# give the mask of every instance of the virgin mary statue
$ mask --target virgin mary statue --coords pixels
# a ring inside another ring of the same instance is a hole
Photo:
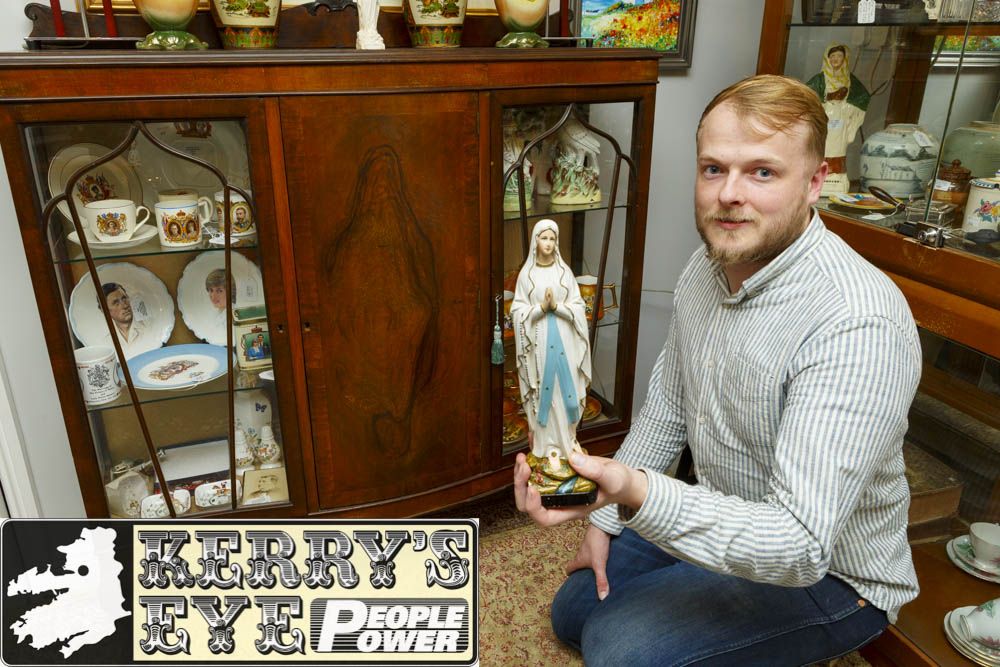
[[[578,476],[568,464],[568,457],[574,451],[583,451],[576,438],[576,429],[582,415],[591,379],[591,360],[585,306],[573,273],[560,255],[558,242],[559,228],[553,220],[543,219],[535,225],[532,233],[530,253],[519,273],[511,313],[515,336],[516,358],[521,396],[532,435],[532,450],[527,459],[532,472],[529,482],[541,491],[544,503],[547,495],[588,494],[596,489],[594,482]]]

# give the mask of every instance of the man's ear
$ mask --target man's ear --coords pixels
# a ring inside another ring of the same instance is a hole
[[[808,195],[808,201],[811,206],[819,200],[822,187],[829,170],[829,164],[824,160],[822,160],[809,180]]]

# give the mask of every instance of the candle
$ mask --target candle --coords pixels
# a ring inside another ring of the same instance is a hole
[[[61,9],[60,0],[50,0],[50,5],[52,12],[54,28],[56,37],[64,37],[66,33]]]
[[[117,37],[118,35],[117,28],[112,6],[112,0],[103,0],[103,12],[105,20],[106,29],[108,37]]]

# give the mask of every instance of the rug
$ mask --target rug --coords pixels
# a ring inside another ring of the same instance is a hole
[[[481,530],[480,555],[480,664],[489,667],[496,665],[539,666],[557,665],[571,667],[584,665],[580,654],[557,641],[549,621],[549,608],[555,593],[565,578],[563,567],[575,554],[587,525],[582,520],[547,529],[537,527],[513,506],[511,491],[447,512],[451,516],[479,517]],[[871,667],[857,652],[815,667]]]

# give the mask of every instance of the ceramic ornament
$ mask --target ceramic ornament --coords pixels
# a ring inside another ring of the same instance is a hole
[[[359,20],[359,29],[356,40],[356,49],[375,50],[385,49],[384,41],[377,29],[379,10],[379,0],[356,0]]]

